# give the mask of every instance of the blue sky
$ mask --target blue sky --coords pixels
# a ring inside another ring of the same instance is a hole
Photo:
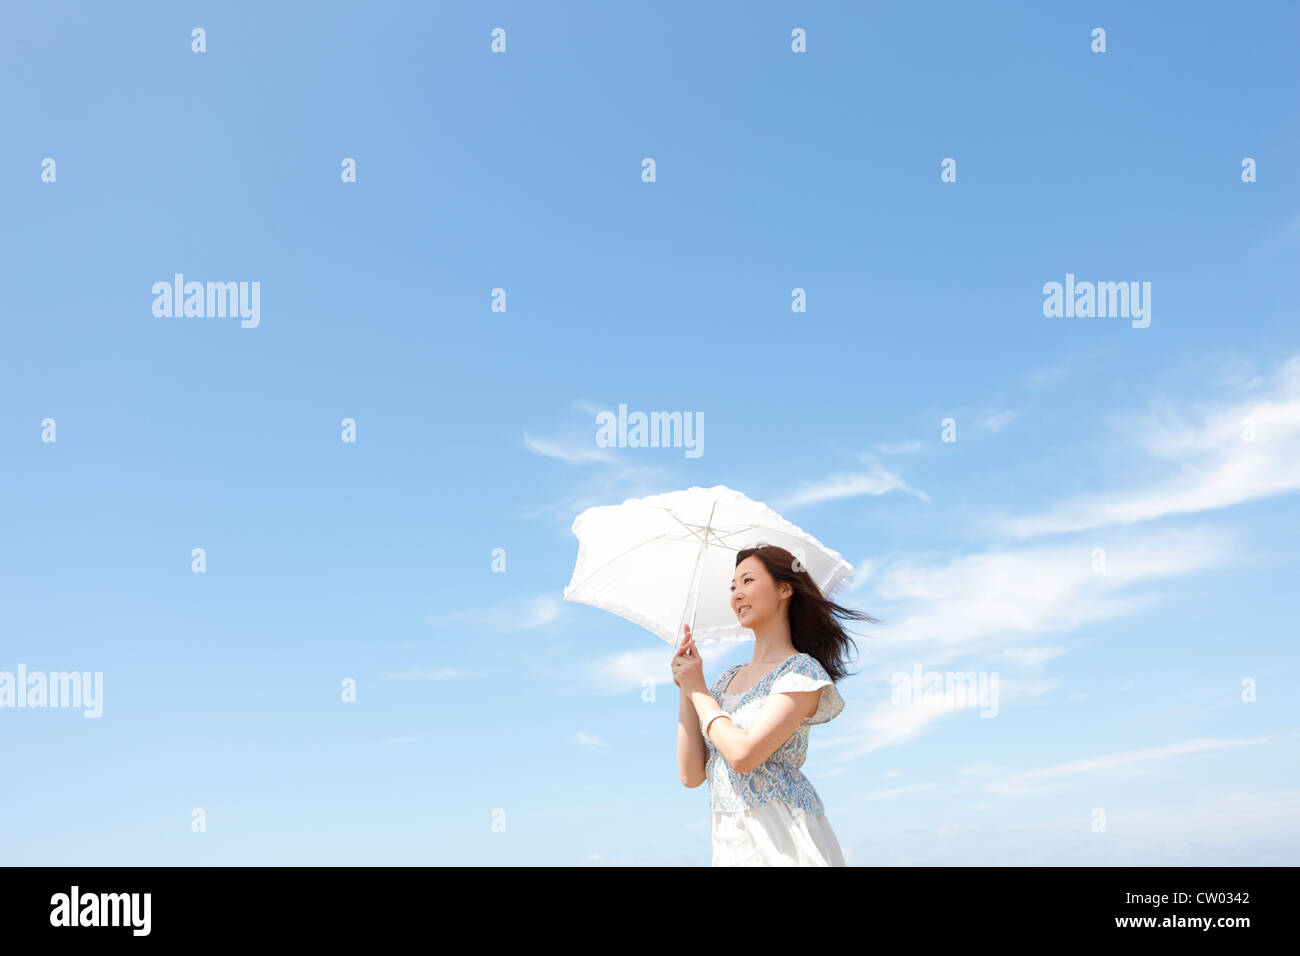
[[[806,768],[851,864],[1291,864],[1300,862],[1295,572],[1300,450],[1300,131],[1293,4],[655,4],[12,4],[0,11],[0,192],[5,347],[0,352],[0,670],[103,672],[103,716],[66,709],[0,709],[5,864],[709,864],[708,791],[679,785],[668,645],[619,617],[560,599],[577,555],[571,522],[583,508],[686,487],[725,484],[773,506],[858,568],[845,601],[891,623],[860,626],[843,715],[813,730]],[[999,715],[890,706],[890,675],[923,668],[1000,674]],[[597,447],[595,412],[619,407],[703,414],[704,449]],[[1045,317],[1043,284],[1077,280],[1151,282],[1150,326],[1111,317]],[[261,322],[154,316],[154,282],[258,281]],[[709,678],[753,653],[746,644],[703,652]],[[641,700],[643,675],[661,678],[655,702]],[[1106,28],[1106,53],[1090,51],[1092,28]],[[792,29],[807,31],[807,53],[790,51]]]

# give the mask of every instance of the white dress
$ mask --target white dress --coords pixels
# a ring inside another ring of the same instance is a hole
[[[709,742],[709,779],[711,802],[712,866],[846,866],[843,854],[816,792],[799,771],[806,755],[809,725],[829,721],[845,707],[825,669],[811,655],[799,654],[782,663],[751,689],[741,694],[727,694],[724,689],[741,664],[726,670],[715,683],[713,693],[722,709],[735,716],[733,722],[744,730],[754,718],[770,693],[824,688],[816,713],[803,721],[789,740],[760,767],[748,773],[736,773]]]

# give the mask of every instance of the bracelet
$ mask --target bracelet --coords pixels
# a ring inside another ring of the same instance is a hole
[[[707,723],[703,724],[702,729],[703,736],[707,738],[709,728],[716,719],[720,717],[726,717],[731,720],[731,715],[722,710],[720,710],[708,719]]]

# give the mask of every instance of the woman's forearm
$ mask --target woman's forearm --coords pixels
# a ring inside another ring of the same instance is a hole
[[[680,778],[683,785],[690,787],[698,786],[703,779],[707,757],[707,749],[700,728],[695,707],[689,695],[683,691],[680,695],[679,722],[677,733],[677,752]]]
[[[709,725],[708,737],[719,753],[733,769],[741,770],[748,736],[745,731],[735,726],[729,717],[719,717]],[[714,697],[705,689],[696,689],[690,693],[689,698],[698,726],[722,709]],[[700,742],[703,746],[703,735]]]

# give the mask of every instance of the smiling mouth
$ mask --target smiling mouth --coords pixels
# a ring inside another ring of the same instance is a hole
[[[747,605],[740,607],[737,611],[738,615],[746,611],[751,610],[751,607]]]

